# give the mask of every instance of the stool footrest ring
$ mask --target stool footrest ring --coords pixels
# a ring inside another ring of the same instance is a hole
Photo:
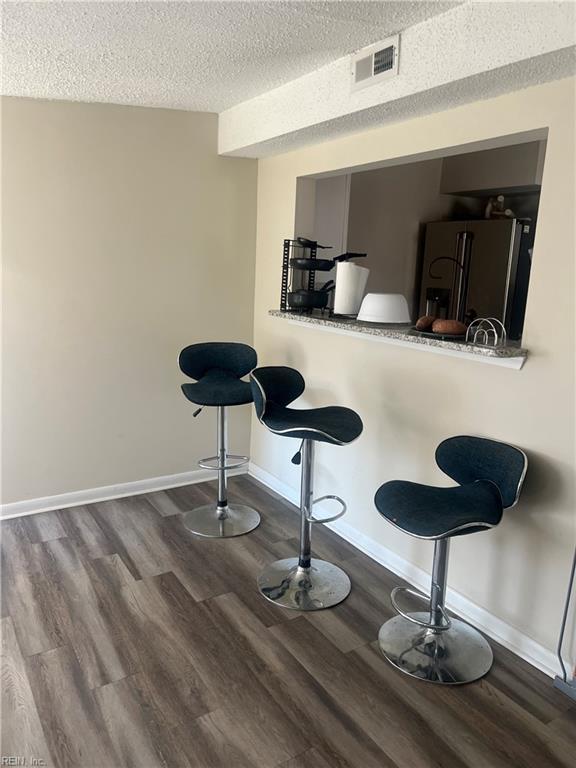
[[[337,514],[323,519],[317,518],[311,515],[306,516],[307,521],[314,524],[323,524],[335,521],[344,515],[347,510],[347,506],[343,499],[335,495],[325,495],[312,501],[312,506],[326,500],[333,500],[337,502],[341,505],[341,509]]]
[[[429,602],[430,598],[426,595],[409,587],[399,586],[393,589],[390,596],[392,605],[399,615],[411,622],[424,628],[439,631],[444,631],[450,628],[452,623],[444,608],[440,607],[440,611],[445,623],[438,625],[421,621],[415,618],[401,609],[396,599],[396,595],[400,593],[406,593]]]
[[[201,459],[197,462],[199,467],[215,471],[222,469],[228,470],[238,468],[245,465],[249,462],[249,457],[230,454],[226,454],[226,464],[221,468],[218,464],[218,456],[214,456]],[[229,458],[232,462],[228,463]]]

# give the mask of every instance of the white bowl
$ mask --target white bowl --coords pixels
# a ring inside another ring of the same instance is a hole
[[[399,324],[410,323],[411,319],[407,301],[405,297],[400,294],[368,293],[364,298],[357,318],[359,321],[392,324],[397,323]]]

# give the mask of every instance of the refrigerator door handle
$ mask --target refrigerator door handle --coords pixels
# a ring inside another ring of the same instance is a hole
[[[459,258],[458,262],[460,267],[458,278],[457,296],[455,306],[455,319],[461,322],[465,320],[468,295],[472,250],[473,233],[464,231],[457,234],[457,248],[460,244]]]
[[[454,271],[453,281],[452,300],[451,307],[452,311],[451,314],[453,319],[459,319],[459,312],[461,297],[462,278],[463,266],[462,259],[463,255],[462,240],[466,232],[457,232],[456,239],[456,261],[459,269]]]
[[[435,264],[442,261],[448,261],[453,263],[458,268],[453,271],[450,307],[450,314],[456,319],[460,320],[464,317],[469,275],[469,244],[472,238],[472,234],[465,231],[461,231],[456,234],[455,252],[455,257],[447,256],[440,256],[432,260],[428,268],[428,275],[430,279],[442,279],[442,275],[432,273]]]

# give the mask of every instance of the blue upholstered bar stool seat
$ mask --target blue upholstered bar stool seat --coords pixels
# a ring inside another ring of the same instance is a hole
[[[216,505],[206,505],[184,513],[184,524],[189,530],[198,535],[217,538],[241,535],[254,529],[260,522],[259,514],[248,506],[228,503],[226,471],[248,463],[248,457],[227,454],[227,407],[252,403],[252,394],[249,382],[242,381],[241,377],[247,375],[257,364],[256,351],[246,344],[226,342],[209,342],[191,345],[182,350],[179,357],[179,366],[183,373],[197,381],[182,385],[182,390],[187,399],[201,407],[193,415],[197,415],[204,406],[217,407],[217,455],[199,461],[199,466],[218,471],[218,497]]]
[[[304,611],[318,610],[336,605],[348,596],[351,586],[347,574],[337,566],[311,557],[311,530],[313,524],[330,522],[342,516],[346,510],[346,504],[336,495],[329,495],[313,500],[314,444],[320,442],[343,446],[353,441],[361,434],[363,427],[360,417],[351,409],[334,406],[311,409],[296,409],[287,407],[303,393],[305,386],[303,376],[294,369],[280,366],[258,368],[251,372],[251,382],[255,408],[259,421],[274,434],[301,440],[302,446],[293,459],[294,463],[301,463],[301,495],[300,508],[301,516],[299,557],[285,559],[274,562],[263,571],[258,580],[260,591],[266,598],[283,607]],[[327,518],[315,518],[312,511],[314,504],[327,500],[337,501],[342,509],[336,514]]]
[[[404,481],[391,481],[381,486],[375,496],[375,505],[382,516],[396,527],[414,537],[435,541],[431,594],[429,598],[408,588],[398,587],[392,592],[392,602],[399,614],[380,627],[379,644],[387,659],[403,671],[417,678],[433,682],[449,684],[471,682],[487,673],[492,663],[492,652],[488,643],[479,632],[466,623],[448,616],[445,607],[445,596],[450,538],[489,530],[500,523],[504,509],[516,505],[527,469],[527,458],[522,450],[504,443],[479,437],[459,436],[444,440],[436,449],[436,463],[447,475],[458,483],[456,487],[440,488]],[[397,598],[403,592],[426,599],[430,605],[426,612],[407,613],[398,605]]]

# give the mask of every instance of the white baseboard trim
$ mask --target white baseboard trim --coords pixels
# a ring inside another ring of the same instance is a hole
[[[25,516],[47,511],[71,507],[147,493],[199,483],[214,479],[215,475],[214,471],[203,469],[199,469],[181,473],[142,480],[70,492],[51,496],[14,502],[2,505],[0,516],[1,520]],[[235,470],[228,470],[228,477],[247,473],[247,468],[240,468]]]
[[[559,666],[555,653],[471,601],[460,593],[448,588],[447,593],[447,606],[465,620],[514,653],[552,678],[558,674]],[[430,574],[406,560],[342,520],[338,520],[326,526],[371,558],[424,592],[429,594],[430,584]],[[299,505],[299,491],[289,486],[260,467],[250,461],[249,474],[293,504]],[[566,660],[566,666],[570,669],[570,664]]]

